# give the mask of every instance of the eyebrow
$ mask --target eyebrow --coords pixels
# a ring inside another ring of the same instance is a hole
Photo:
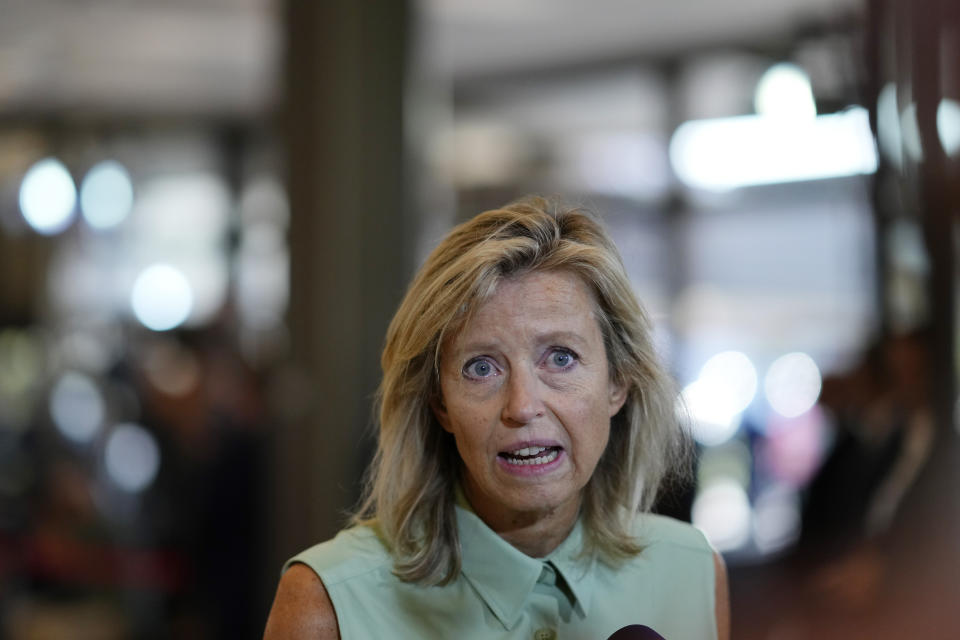
[[[585,341],[582,335],[573,331],[557,330],[540,334],[536,337],[542,342],[577,342],[581,343]]]
[[[581,345],[585,343],[584,338],[578,333],[573,331],[559,330],[554,331],[548,331],[535,336],[536,342],[549,344],[556,343],[574,343]],[[458,351],[459,353],[471,352],[495,351],[499,349],[498,343],[491,341],[478,341],[464,344]]]

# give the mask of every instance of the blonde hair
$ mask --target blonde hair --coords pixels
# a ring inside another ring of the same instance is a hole
[[[383,377],[378,396],[380,418],[378,447],[367,477],[364,498],[353,521],[360,524],[376,524],[395,559],[395,572],[402,580],[424,584],[444,584],[459,575],[461,557],[453,500],[460,462],[453,437],[441,428],[431,409],[431,400],[439,394],[438,362],[445,335],[455,333],[467,315],[492,294],[501,280],[534,271],[563,270],[577,274],[593,290],[612,379],[627,389],[626,403],[611,421],[610,440],[584,492],[582,511],[587,551],[613,564],[643,550],[630,531],[631,518],[640,510],[649,510],[665,475],[685,468],[689,442],[675,415],[676,388],[660,364],[651,341],[651,325],[637,301],[615,245],[592,215],[539,198],[529,198],[479,215],[453,229],[428,258],[415,277],[389,327],[381,360]]]

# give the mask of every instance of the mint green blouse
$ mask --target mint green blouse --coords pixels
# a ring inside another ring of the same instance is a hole
[[[716,636],[713,551],[700,531],[676,520],[649,514],[637,516],[634,532],[645,548],[641,554],[617,567],[578,558],[583,542],[583,530],[579,521],[567,539],[545,559],[530,558],[494,533],[470,510],[457,506],[457,519],[462,550],[462,572],[448,585],[425,587],[400,581],[392,572],[392,557],[372,527],[354,527],[289,559],[283,570],[295,562],[307,565],[322,579],[335,610],[343,640],[374,638],[518,638],[541,640],[589,638],[603,640],[625,625],[645,624],[668,640],[714,640]]]

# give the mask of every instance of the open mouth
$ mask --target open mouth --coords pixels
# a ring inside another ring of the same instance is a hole
[[[540,465],[547,464],[555,460],[559,455],[562,448],[555,446],[547,447],[533,446],[507,452],[501,452],[497,455],[510,465]]]

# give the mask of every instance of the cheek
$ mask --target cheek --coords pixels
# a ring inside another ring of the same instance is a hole
[[[601,401],[591,403],[575,416],[575,420],[582,426],[579,430],[579,445],[589,458],[599,458],[605,449],[609,439],[611,420],[609,416],[609,403]]]
[[[447,411],[449,430],[454,436],[461,452],[481,446],[490,432],[488,416],[489,411],[484,408],[483,403],[471,402],[459,394],[447,407]]]

